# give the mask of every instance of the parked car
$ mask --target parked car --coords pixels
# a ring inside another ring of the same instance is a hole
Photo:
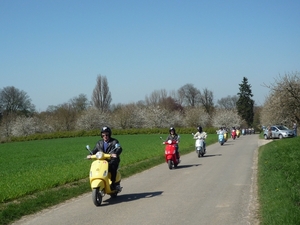
[[[293,130],[290,129],[285,126],[281,125],[274,125],[272,126],[271,127],[272,137],[270,138],[278,138],[280,139],[290,137],[294,137],[294,133]],[[264,138],[267,139],[269,138],[268,133],[268,129],[265,129],[264,132]]]

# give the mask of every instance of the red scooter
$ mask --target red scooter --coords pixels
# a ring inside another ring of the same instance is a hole
[[[169,140],[165,142],[164,140],[163,144],[165,145],[165,158],[167,163],[170,170],[177,167],[180,162],[181,161],[177,159],[176,154],[176,146],[178,143],[178,141],[173,140]],[[162,140],[162,137],[161,138]]]
[[[232,139],[235,140],[237,136],[236,131],[235,129],[232,129],[231,134]]]

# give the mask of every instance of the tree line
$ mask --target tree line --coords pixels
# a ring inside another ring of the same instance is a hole
[[[186,84],[177,90],[168,92],[164,89],[154,91],[142,101],[126,104],[111,104],[112,100],[111,94],[106,76],[98,75],[90,101],[85,94],[80,94],[67,102],[56,106],[48,106],[47,110],[42,112],[36,112],[35,108],[26,92],[11,86],[0,89],[0,135],[1,139],[13,136],[25,136],[37,133],[49,133],[59,131],[90,130],[98,129],[105,125],[119,129],[142,128],[162,128],[171,126],[182,127],[195,127],[199,125],[206,127],[210,126],[215,127],[252,127],[256,129],[275,121],[282,124],[291,121],[299,122],[299,92],[300,84],[298,72],[278,78],[273,85],[265,86],[270,89],[270,93],[265,104],[261,107],[255,105],[251,88],[247,78],[243,76],[237,95],[220,98],[215,106],[213,92],[205,88],[201,91],[192,84]],[[280,114],[284,109],[285,113]]]

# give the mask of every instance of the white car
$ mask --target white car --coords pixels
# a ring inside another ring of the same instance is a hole
[[[290,137],[294,137],[294,131],[290,129],[285,126],[281,125],[275,125],[271,126],[272,137],[270,138],[278,138],[280,139]],[[268,133],[268,129],[265,129],[264,132],[264,138],[267,139],[269,138]]]

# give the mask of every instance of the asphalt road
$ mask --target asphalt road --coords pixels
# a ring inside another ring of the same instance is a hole
[[[247,135],[234,140],[228,140],[222,147],[218,143],[207,147],[207,154],[202,158],[197,158],[195,152],[182,156],[182,160],[177,169],[169,170],[166,163],[160,165],[126,179],[122,181],[123,190],[115,200],[106,195],[100,208],[93,205],[91,193],[89,193],[33,215],[27,216],[18,221],[13,225],[54,225],[61,224],[65,225],[102,224],[108,225],[113,224],[133,225],[138,224],[164,225],[175,224],[232,225],[236,224],[241,225],[258,224],[255,213],[257,209],[256,192],[256,165],[257,149],[264,142],[258,139],[258,135]],[[125,149],[122,154],[127,154]]]

